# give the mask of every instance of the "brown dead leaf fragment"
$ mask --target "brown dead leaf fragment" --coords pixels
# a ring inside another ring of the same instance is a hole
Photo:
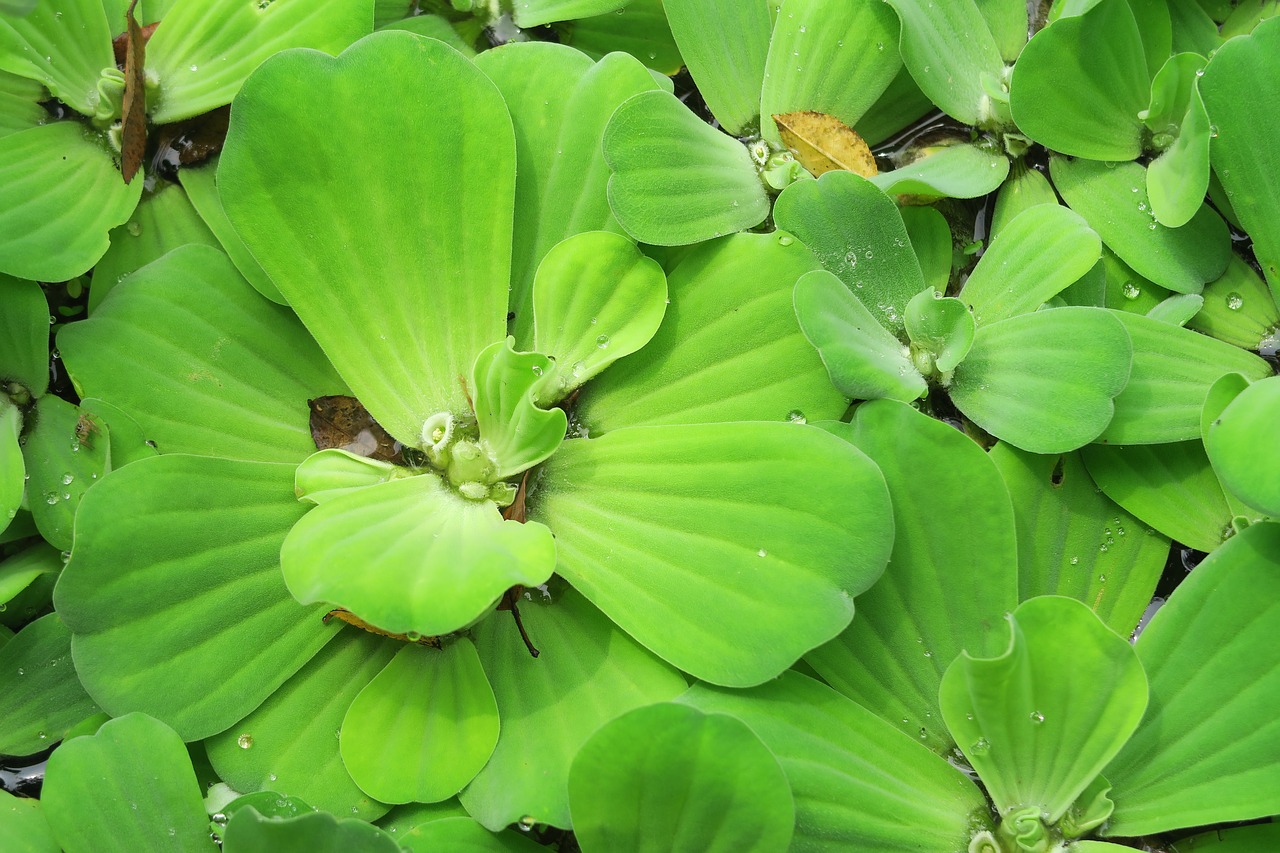
[[[841,170],[851,171],[865,178],[873,177],[879,172],[874,157],[867,143],[851,128],[832,116],[814,111],[801,111],[773,116],[783,142],[793,153],[797,161],[816,177],[830,171]]]
[[[124,181],[128,185],[141,166],[146,153],[146,117],[144,61],[145,57],[145,37],[134,15],[137,0],[132,0],[126,13],[127,27],[127,41],[125,55],[125,81],[122,112],[122,147],[121,170]]]
[[[337,395],[317,398],[309,401],[311,434],[318,450],[336,448],[356,455],[396,464],[403,464],[400,445],[377,423],[359,401],[352,397]]]

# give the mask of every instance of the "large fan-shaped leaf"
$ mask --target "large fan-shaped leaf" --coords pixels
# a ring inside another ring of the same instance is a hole
[[[1240,393],[1209,428],[1204,442],[1215,471],[1229,489],[1249,504],[1274,517],[1280,517],[1280,463],[1275,454],[1265,451],[1273,437],[1274,426],[1280,419],[1280,379],[1273,378],[1255,383]]]
[[[796,820],[795,850],[871,850],[895,853],[925,850],[962,850],[973,832],[990,827],[989,808],[980,790],[968,777],[924,747],[894,730],[888,723],[825,686],[796,672],[785,672],[779,679],[749,690],[733,691],[697,685],[679,700],[707,712],[730,714],[746,723],[779,759],[795,796]]]
[[[667,0],[663,4],[674,36],[690,73],[698,83],[698,89],[709,108],[726,131],[734,135],[742,135],[760,116],[761,93],[773,24],[766,3],[758,0]]]
[[[247,81],[238,98],[217,176],[226,213],[244,241],[374,418],[392,435],[413,447],[420,443],[423,421],[439,411],[467,411],[458,375],[467,375],[478,351],[503,336],[509,270],[514,181],[514,142],[509,118],[497,88],[469,62],[442,43],[399,31],[368,36],[336,60],[315,52],[289,52],[273,58]],[[388,138],[413,139],[414,157],[429,167],[407,169],[385,146]],[[484,146],[456,145],[459,135],[485,139]]]
[[[998,658],[980,659],[964,654],[947,671],[940,688],[940,703],[945,721],[1002,814],[1012,809],[1033,808],[1048,822],[1056,822],[1124,744],[1138,724],[1147,705],[1147,685],[1142,666],[1129,643],[1102,624],[1082,603],[1065,597],[1041,596],[1022,603],[1010,618],[1012,636],[1008,650]]]
[[[510,44],[481,54],[475,64],[497,84],[509,108],[514,126],[518,161],[510,307],[515,316],[508,324],[520,348],[528,348],[534,320],[530,300],[536,269],[552,247],[571,235],[597,230],[623,233],[609,206],[606,189],[609,175],[601,143],[607,122],[617,106],[632,95],[661,88],[646,68],[635,59],[622,53],[609,55],[594,64],[576,50],[549,43]]]
[[[1017,553],[1010,497],[998,473],[979,446],[961,432],[898,403],[880,401],[860,405],[853,423],[827,427],[859,447],[879,466],[888,484],[893,503],[895,535],[893,551],[886,574],[858,601],[859,612],[848,630],[804,658],[828,683],[903,732],[942,754],[954,745],[938,710],[938,687],[945,669],[963,649],[978,654],[997,654],[1005,640],[1002,618],[1017,602]]]
[[[1068,307],[1017,316],[978,328],[971,351],[956,369],[949,391],[954,402],[966,416],[995,436],[1031,452],[1052,453],[1075,449],[1099,437],[1113,417],[1113,400],[1126,386],[1133,351],[1123,326],[1103,309]],[[1087,348],[1079,347],[1082,340],[1091,342]]]
[[[867,180],[848,172],[837,171],[825,174],[815,182],[805,181],[792,185],[780,195],[776,203],[775,216],[778,226],[791,232],[810,248],[824,268],[838,276],[875,316],[878,322],[891,332],[900,335],[904,330],[903,314],[908,301],[925,288],[925,279],[913,252],[904,251],[910,244],[906,229],[894,203]]]
[[[556,530],[560,574],[648,648],[697,678],[742,687],[774,677],[803,653],[838,634],[852,618],[852,597],[864,591],[884,569],[893,535],[883,478],[867,458],[840,440],[804,425],[744,423],[622,429],[601,437],[567,442],[547,464],[530,513]]]
[[[1100,437],[1106,443],[1129,444],[1160,443],[1192,439],[1200,436],[1200,413],[1210,388],[1223,375],[1236,371],[1252,381],[1272,375],[1271,365],[1257,356],[1206,336],[1148,317],[1118,311],[1112,313],[1123,323],[1133,343],[1133,365],[1128,384],[1115,401],[1115,416]]]
[[[56,609],[72,631],[76,668],[90,695],[110,713],[144,710],[170,722],[186,739],[195,740],[223,730],[258,705],[331,639],[335,629],[320,625],[321,608],[301,609],[284,587],[278,561],[281,542],[304,508],[292,497],[293,466],[181,456],[161,456],[129,464],[91,489],[80,505],[72,559],[58,581]]]
[[[833,388],[822,363],[800,330],[791,307],[795,280],[817,266],[809,252],[787,233],[771,235],[740,234],[692,248],[669,273],[668,290],[670,300],[657,333],[640,351],[619,361],[583,389],[576,411],[577,419],[595,434],[624,426],[802,418],[821,419],[838,417],[847,407],[847,400]]]
[[[494,696],[472,642],[463,637],[438,650],[412,645],[402,648],[395,657],[356,697],[343,719],[341,745],[345,765],[359,785],[372,796],[385,802],[436,801],[447,799],[462,789],[487,762],[498,740],[499,718]]]
[[[1072,209],[1079,213],[1117,255],[1141,275],[1166,288],[1181,293],[1198,293],[1205,283],[1216,279],[1225,269],[1231,253],[1228,227],[1210,207],[1204,205],[1188,223],[1178,228],[1168,228],[1156,221],[1146,190],[1147,171],[1137,163],[1108,163],[1079,159],[1072,161],[1055,155],[1050,164],[1054,185]]]
[[[372,30],[373,0],[331,0],[321,5],[300,0],[273,0],[247,3],[242,0],[206,0],[200,3],[176,3],[164,17],[164,28],[158,28],[147,46],[147,72],[158,81],[158,93],[148,112],[153,123],[169,123],[200,114],[230,102],[247,77],[263,60],[284,49],[304,47],[335,54]]]
[[[111,48],[111,34],[101,0],[59,0],[58,3],[37,3],[25,14],[0,9],[0,69],[40,82],[55,97],[82,114],[92,116],[98,101],[97,86],[102,70],[116,66]]]
[[[41,797],[42,809],[58,842],[67,853],[90,853],[102,850],[106,839],[108,849],[127,850],[217,851],[210,835],[199,786],[182,740],[165,724],[137,712],[108,722],[95,735],[73,739],[60,747],[50,758]]]
[[[339,729],[354,699],[383,669],[398,651],[400,643],[348,627],[250,714],[206,742],[209,759],[218,776],[238,792],[271,791],[300,798],[317,809],[342,814],[355,814],[368,821],[383,814],[389,807],[371,798],[353,782],[340,755]],[[308,617],[309,626],[318,631],[323,627],[319,615]]]
[[[568,780],[573,757],[594,730],[633,708],[674,698],[688,686],[680,674],[640,647],[576,592],[555,581],[551,590],[527,590],[518,602],[525,629],[541,655],[532,658],[514,621],[506,618],[487,618],[475,628],[476,647],[495,694],[501,721],[500,739],[488,764],[459,796],[471,816],[494,832],[516,821],[570,827]]]
[[[1106,834],[1128,836],[1225,821],[1247,820],[1275,813],[1280,807],[1280,783],[1274,769],[1279,760],[1280,723],[1273,711],[1280,699],[1280,662],[1274,640],[1280,602],[1280,524],[1256,524],[1232,538],[1200,564],[1178,588],[1139,638],[1136,648],[1151,682],[1151,705],[1140,728],[1104,773],[1112,783],[1116,808]]]
[[[583,746],[573,763],[569,783],[575,835],[586,851],[644,851],[695,850],[722,853],[777,851],[788,847],[794,829],[795,815],[789,786],[778,760],[747,726],[731,716],[704,713],[686,704],[660,703],[631,711],[600,728]]]
[[[951,0],[945,3],[927,3],[920,0],[892,0],[889,4],[894,8],[902,22],[901,51],[904,63],[920,87],[940,109],[966,124],[980,124],[992,118],[989,95],[982,79],[984,75],[996,81],[1002,81],[1005,66],[998,46],[974,0]]]
[[[989,454],[1008,486],[1013,501],[1018,545],[1019,600],[1047,594],[1071,596],[1085,603],[1115,632],[1124,636],[1132,632],[1151,599],[1169,553],[1170,542],[1098,490],[1078,454],[1036,456],[1000,442]]]
[[[1056,152],[1096,160],[1119,161],[1133,160],[1141,153],[1143,125],[1137,114],[1147,106],[1150,83],[1140,28],[1126,0],[1104,0],[1082,15],[1060,19],[1036,34],[1019,56],[1011,81],[1010,105],[1019,130]]]
[[[900,31],[893,12],[878,3],[848,2],[844,0],[785,0],[778,9],[765,68],[760,102],[762,134],[776,145],[782,144],[772,116],[800,111],[813,111],[833,116],[846,125],[854,126],[893,81],[902,64],[894,47]]]
[[[964,284],[960,297],[971,309],[978,324],[987,324],[1034,311],[1084,275],[1099,261],[1101,254],[1100,240],[1079,215],[1064,207],[1041,203],[1028,209],[1008,222],[998,238],[993,241]]]
[[[0,753],[23,755],[39,752],[62,738],[67,729],[99,711],[78,680],[71,658],[71,634],[57,614],[49,614],[29,624],[0,649]]]
[[[1280,291],[1280,164],[1280,151],[1268,142],[1280,136],[1280,48],[1280,21],[1273,19],[1260,23],[1250,36],[1230,40],[1214,54],[1199,83],[1211,123],[1219,132],[1210,141],[1212,163],[1231,205],[1253,240],[1255,252],[1275,293]]]
[[[0,243],[0,272],[39,281],[65,281],[86,272],[108,249],[108,231],[126,220],[137,205],[144,182],[124,183],[114,156],[104,139],[75,122],[54,122],[0,138]]]
[[[834,386],[843,394],[853,399],[891,399],[909,402],[925,395],[928,385],[914,364],[910,350],[881,325],[860,300],[833,274],[825,270],[817,270],[802,276],[795,288],[795,311],[804,334],[820,355]]]
[[[0,381],[21,383],[33,399],[42,396],[47,389],[49,382],[48,360],[49,307],[43,292],[36,282],[19,280],[0,273],[0,301],[5,310],[0,316]]]
[[[608,182],[608,196],[612,211],[627,233],[639,241],[659,245],[687,245],[738,231],[760,224],[769,213],[769,200],[750,154],[738,141],[705,124],[672,95],[662,90],[637,94],[623,103],[614,113],[604,135],[604,156],[613,173]]]
[[[289,310],[268,302],[246,283],[225,255],[207,247],[180,248],[135,274],[111,294],[89,320],[62,328],[58,343],[73,379],[84,396],[101,397],[132,416],[161,451],[271,461],[299,461],[316,448],[309,430],[308,399],[343,392],[345,387],[313,340]]]
[[[311,511],[289,534],[280,556],[285,579],[293,595],[303,603],[326,602],[351,611],[385,631],[433,636],[464,628],[496,603],[503,591],[514,585],[535,586],[545,582],[555,568],[556,544],[545,526],[503,519],[492,500],[469,500],[448,488],[439,477],[431,473],[400,479],[339,495]],[[361,565],[360,573],[350,572],[351,565]]]

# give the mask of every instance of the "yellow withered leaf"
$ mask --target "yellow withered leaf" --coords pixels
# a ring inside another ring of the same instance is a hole
[[[839,170],[851,171],[865,178],[876,176],[878,170],[874,157],[867,143],[852,129],[833,116],[814,111],[801,111],[773,116],[783,142],[793,153],[797,161],[816,177],[830,171]]]

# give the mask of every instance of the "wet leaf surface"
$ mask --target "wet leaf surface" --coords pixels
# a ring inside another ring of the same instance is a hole
[[[816,177],[833,170],[847,170],[868,178],[879,173],[874,157],[868,145],[855,131],[833,116],[813,111],[802,111],[773,116],[783,142],[795,155],[797,160]]]

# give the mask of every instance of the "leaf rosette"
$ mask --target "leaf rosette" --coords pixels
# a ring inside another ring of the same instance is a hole
[[[765,682],[849,625],[854,599],[882,573],[893,536],[886,489],[877,467],[856,448],[802,421],[839,416],[846,406],[787,310],[794,279],[817,266],[805,248],[786,235],[740,235],[698,247],[663,269],[622,235],[604,200],[605,170],[591,167],[606,118],[620,99],[656,86],[639,62],[615,55],[593,65],[566,47],[520,44],[472,62],[441,42],[393,31],[366,38],[335,59],[315,52],[286,52],[263,64],[238,94],[217,184],[228,219],[290,307],[266,302],[216,249],[180,248],[128,278],[59,342],[77,386],[117,407],[162,454],[124,467],[91,494],[78,520],[76,547],[56,593],[88,692],[108,711],[145,710],[190,739],[207,738],[214,767],[240,791],[272,789],[372,817],[394,802],[434,802],[458,793],[476,820],[493,829],[522,818],[566,826],[568,762],[594,728],[636,706],[675,697],[689,675],[725,686]],[[354,395],[381,429],[315,450],[307,402],[334,395]],[[516,171],[543,136],[559,132],[589,176]],[[548,94],[531,94],[520,69],[535,56],[560,76],[543,84],[582,98],[583,113],[567,116]],[[208,690],[174,689],[178,671],[199,671]],[[413,164],[386,149],[389,137],[412,140]],[[303,772],[298,742],[329,758]],[[321,619],[336,608],[368,634]],[[578,218],[547,219],[547,204],[565,204]],[[494,618],[498,603],[517,618]]]

